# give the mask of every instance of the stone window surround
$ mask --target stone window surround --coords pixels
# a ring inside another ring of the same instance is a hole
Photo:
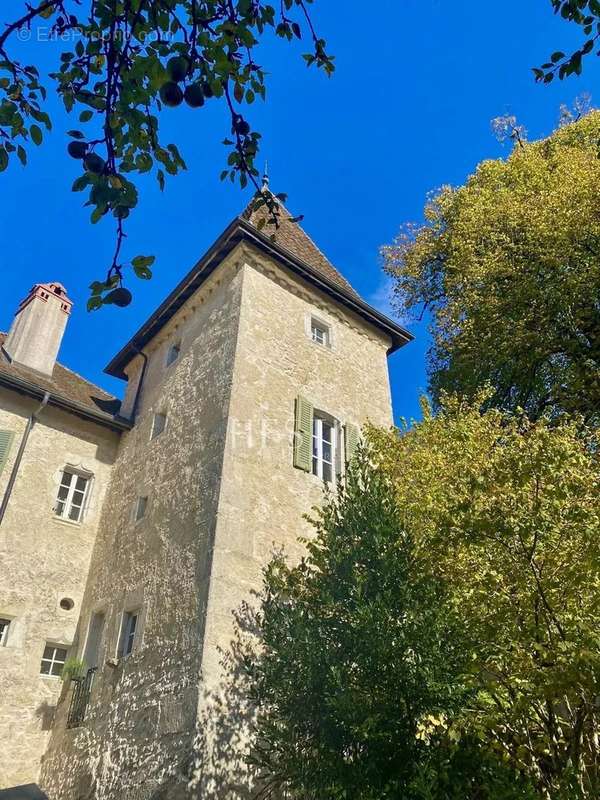
[[[87,617],[87,623],[85,627],[85,635],[80,646],[80,653],[79,658],[85,661],[85,656],[88,645],[92,620],[97,616],[103,616],[104,619],[102,632],[99,643],[97,657],[98,655],[98,667],[101,668],[104,660],[109,654],[109,639],[110,635],[109,622],[110,608],[105,602],[101,604],[93,606]]]
[[[112,641],[107,640],[106,655],[113,654],[113,659],[117,664],[121,661],[125,661],[141,649],[143,642],[145,630],[147,613],[147,607],[144,601],[144,591],[140,589],[128,592],[120,605],[117,617],[117,623],[116,628],[113,628]],[[134,645],[132,653],[124,656],[121,651],[122,639],[124,631],[123,625],[124,625],[126,614],[134,611],[138,611],[138,618],[136,626],[135,639]]]
[[[142,609],[139,605],[132,608],[126,609],[121,612],[119,630],[117,655],[119,659],[126,659],[135,651],[139,649],[139,642],[142,613]],[[129,645],[131,649],[125,651]],[[131,639],[130,643],[127,641]]]
[[[7,645],[10,634],[10,630],[12,626],[13,618],[8,615],[0,614],[0,647],[6,647]]]
[[[152,415],[151,422],[150,441],[153,441],[158,438],[164,433],[168,426],[168,418],[169,416],[166,409],[154,411]],[[159,422],[160,430],[156,431],[157,426],[157,422]],[[162,418],[162,421],[158,421]]]
[[[42,652],[42,657],[40,660],[40,670],[39,677],[52,680],[60,680],[61,677],[60,672],[57,674],[41,672],[41,667],[45,661],[50,661],[51,667],[50,665],[51,670],[55,665],[60,664],[62,668],[68,659],[70,654],[71,644],[57,641],[51,639],[44,642],[44,649]],[[64,660],[55,658],[57,649],[65,652],[65,656]],[[51,660],[44,655],[49,647],[54,651]]]
[[[88,514],[90,510],[91,500],[94,490],[95,474],[82,463],[65,462],[65,464],[56,471],[54,478],[54,504],[52,507],[52,517],[53,521],[65,525],[78,527],[87,520]],[[74,475],[84,477],[87,481],[83,503],[81,507],[80,515],[78,520],[73,520],[65,516],[57,514],[56,509],[58,502],[58,492],[62,482],[62,478],[65,471],[70,472]]]
[[[149,498],[148,495],[140,494],[136,498],[133,504],[132,513],[132,520],[134,524],[141,522],[146,516],[148,508],[148,502]]]
[[[182,342],[181,337],[170,341],[167,346],[164,361],[164,365],[167,369],[177,362],[181,358]]]
[[[335,352],[336,348],[334,329],[333,324],[325,317],[312,311],[307,311],[304,318],[305,328],[305,333],[311,344],[326,352]],[[316,326],[326,331],[326,342],[320,342],[316,340],[313,335],[313,326]]]

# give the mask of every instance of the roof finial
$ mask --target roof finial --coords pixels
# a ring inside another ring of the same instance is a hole
[[[263,176],[262,181],[262,191],[269,191],[269,183],[268,168],[268,164],[267,160],[265,160],[265,164]]]

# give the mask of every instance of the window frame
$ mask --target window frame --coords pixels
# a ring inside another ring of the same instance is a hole
[[[127,658],[135,651],[140,631],[140,626],[142,610],[140,606],[124,610],[121,616],[121,628],[119,637],[118,650],[117,654],[119,658]],[[135,618],[132,631],[131,624]]]
[[[8,639],[12,622],[12,618],[4,616],[0,616],[0,647],[7,647]]]
[[[167,368],[171,366],[179,360],[181,353],[181,340],[176,340],[178,341],[173,342],[168,346],[165,357],[165,367]]]
[[[168,414],[162,411],[158,411],[153,413],[150,441],[152,441],[156,439],[163,434],[167,427],[168,419]],[[157,433],[156,428],[156,422],[159,417],[163,417],[163,422],[162,427]]]
[[[339,430],[337,420],[330,415],[314,409],[313,415],[312,444],[311,473],[324,482],[334,484],[338,475]],[[331,452],[330,461],[324,458],[324,444],[329,444]],[[326,424],[330,431],[330,440],[325,439],[323,435],[323,428]],[[324,465],[329,465],[331,472],[331,478],[324,477]]]
[[[39,676],[46,678],[60,679],[64,666],[69,656],[69,646],[63,643],[57,643],[50,641],[46,641],[44,647],[40,664]],[[45,662],[50,662],[50,672],[42,672],[42,667]],[[56,652],[59,650],[65,653],[64,659],[56,658]],[[51,658],[45,656],[46,650],[50,648],[53,650],[53,654]],[[51,672],[56,664],[60,665],[60,669],[58,673]]]
[[[145,518],[148,505],[148,495],[141,495],[136,498],[134,506],[133,515],[133,519],[134,523],[138,523]]]
[[[309,335],[312,343],[330,350],[332,346],[332,339],[331,326],[318,317],[311,314],[309,322]],[[318,332],[322,334],[322,340],[318,335],[314,332]]]
[[[107,627],[108,616],[105,608],[97,608],[91,612],[88,621],[85,641],[82,652],[82,658],[88,669],[99,667],[102,660],[101,656],[105,645],[105,639]],[[91,642],[95,645],[94,659],[89,658],[91,649]],[[96,624],[99,619],[101,624]],[[95,660],[95,664],[90,663]],[[94,637],[95,641],[91,638]]]
[[[87,509],[92,486],[93,474],[83,470],[67,465],[61,469],[60,480],[53,509],[55,517],[60,520],[72,524],[81,524],[84,520]],[[73,499],[76,492],[83,492],[81,504],[77,505],[73,503]],[[83,490],[77,488],[77,482],[79,478],[85,481],[85,486]],[[78,508],[78,515],[75,520],[69,515],[73,508]],[[67,494],[62,500],[59,495],[62,488],[67,488]],[[63,483],[66,474],[71,475],[71,482],[67,485]],[[60,512],[58,509],[60,503],[63,507]]]

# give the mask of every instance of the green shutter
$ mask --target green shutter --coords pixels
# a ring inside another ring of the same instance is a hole
[[[311,403],[300,395],[296,398],[295,411],[294,446],[293,462],[294,466],[307,472],[311,472],[312,468],[312,444],[313,422],[313,407]]]
[[[6,430],[0,430],[0,473],[1,473],[7,461],[10,451],[14,435],[14,432]]]
[[[345,455],[346,463],[350,462],[358,445],[360,432],[358,427],[355,425],[347,422],[344,427],[345,431],[344,441],[345,445]]]

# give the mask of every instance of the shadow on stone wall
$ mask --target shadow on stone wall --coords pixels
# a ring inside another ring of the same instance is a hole
[[[245,603],[235,614],[236,632],[231,648],[226,653],[222,653],[222,676],[220,684],[214,689],[206,688],[201,698],[189,788],[191,797],[197,800],[246,800],[260,794],[260,782],[259,777],[249,761],[255,741],[255,710],[250,698],[250,687],[247,666],[249,653],[258,645],[258,629],[255,612],[250,604]]]
[[[40,722],[41,730],[44,731],[48,731],[52,729],[57,706],[56,705],[52,705],[46,702],[44,702],[38,706],[35,711],[35,715]]]

